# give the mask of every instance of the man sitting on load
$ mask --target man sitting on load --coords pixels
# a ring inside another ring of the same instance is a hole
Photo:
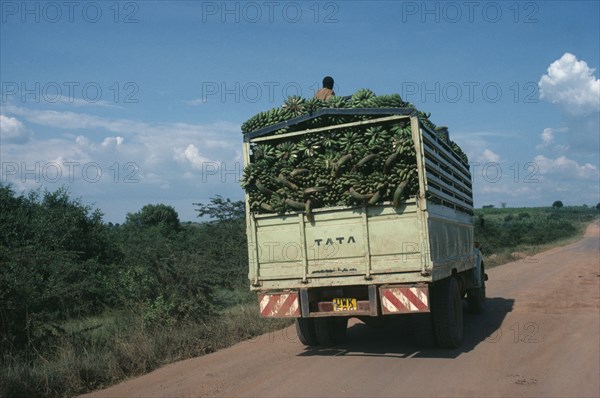
[[[326,101],[330,98],[334,96],[335,96],[335,92],[333,90],[334,83],[334,79],[330,76],[326,76],[323,80],[323,88],[318,91],[315,95],[314,97],[322,101]]]

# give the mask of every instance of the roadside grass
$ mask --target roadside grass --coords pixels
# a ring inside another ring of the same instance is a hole
[[[579,228],[577,234],[568,237],[557,239],[551,242],[534,245],[519,245],[507,248],[494,253],[488,254],[484,252],[484,259],[486,268],[490,268],[501,265],[513,262],[522,261],[526,262],[527,258],[556,247],[566,246],[579,240],[584,235],[586,223],[583,228]],[[523,255],[527,256],[523,259]]]
[[[148,326],[143,317],[134,312],[119,312],[109,311],[101,316],[69,321],[60,326],[65,331],[54,339],[51,346],[42,352],[36,351],[16,356],[3,354],[3,367],[0,374],[0,395],[6,397],[67,397],[107,387],[125,379],[147,373],[165,364],[210,353],[265,333],[281,329],[291,324],[289,320],[273,319],[261,319],[258,315],[258,306],[255,300],[234,305],[225,309],[205,322],[188,321],[172,322],[168,325],[153,324]]]
[[[557,246],[563,246],[574,242],[581,238],[590,222],[599,217],[599,211],[593,208],[575,207],[566,207],[557,209],[549,208],[505,208],[477,209],[474,216],[475,234],[475,240],[481,244],[485,263],[487,268],[515,261],[528,261],[523,258],[528,257]]]

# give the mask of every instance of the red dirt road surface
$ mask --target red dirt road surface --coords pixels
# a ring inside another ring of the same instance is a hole
[[[212,354],[171,364],[151,373],[86,396],[93,397],[194,397],[207,396],[244,397],[345,397],[462,396],[495,397],[517,396],[532,397],[600,397],[600,224],[597,220],[587,230],[585,237],[578,242],[489,270],[487,312],[481,315],[465,315],[465,341],[462,347],[454,350],[420,349],[403,336],[401,324],[382,329],[373,329],[357,321],[350,323],[347,343],[333,348],[308,349],[298,342],[293,327],[251,340]]]

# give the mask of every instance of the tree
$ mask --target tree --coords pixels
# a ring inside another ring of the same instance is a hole
[[[238,201],[232,202],[229,198],[225,199],[219,195],[215,197],[211,198],[209,204],[197,203],[192,204],[200,208],[195,210],[198,212],[198,217],[202,217],[206,215],[218,221],[226,221],[243,219],[245,215],[245,206],[243,201]]]
[[[552,207],[556,209],[564,207],[563,206],[563,205],[562,201],[559,200],[555,201],[552,205]]]
[[[198,217],[209,216],[212,220],[208,222],[204,222],[199,230],[202,236],[199,240],[199,245],[202,246],[206,261],[211,263],[210,268],[214,270],[216,278],[220,278],[224,286],[244,286],[247,282],[247,266],[248,262],[246,233],[245,228],[245,213],[243,201],[234,201],[217,196],[210,199],[209,204],[193,203],[197,207]]]
[[[600,202],[596,205],[596,209],[599,210],[600,210]]]
[[[133,226],[143,227],[162,226],[172,230],[178,230],[180,227],[180,223],[178,215],[175,209],[171,206],[163,204],[154,205],[150,204],[144,206],[139,212],[133,213],[128,213],[126,217],[126,224]]]

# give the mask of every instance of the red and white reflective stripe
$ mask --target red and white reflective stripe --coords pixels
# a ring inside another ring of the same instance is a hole
[[[425,286],[409,286],[403,287],[399,286],[381,287],[380,289],[380,293],[382,309],[383,314],[422,312],[429,312],[428,288]]]
[[[259,294],[258,296],[261,317],[300,317],[300,311],[298,293],[294,292],[287,292],[289,293],[266,294]]]

